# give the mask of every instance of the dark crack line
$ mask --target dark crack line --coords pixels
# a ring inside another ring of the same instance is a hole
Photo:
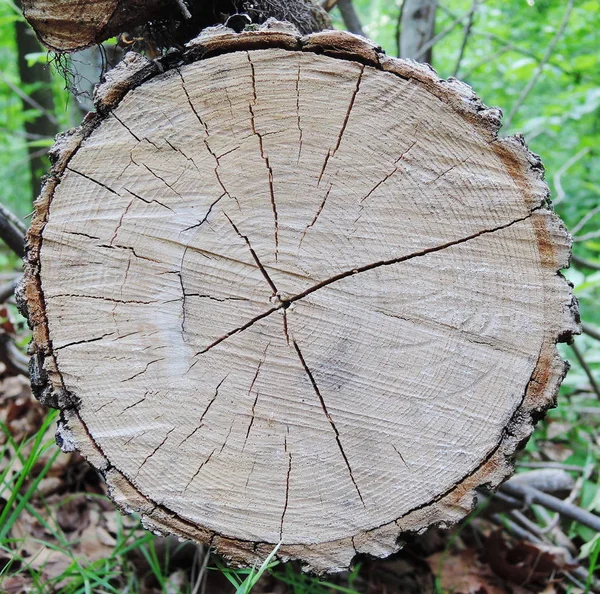
[[[251,418],[246,434],[243,446],[241,451],[243,452],[247,443],[255,418],[255,410],[260,394],[257,389],[256,396],[253,403],[251,411]],[[249,389],[248,394],[250,396],[257,380],[262,366],[265,363],[268,349],[269,349],[271,343],[269,342],[263,354],[263,358],[259,362],[257,368]]]
[[[181,300],[182,315],[181,322],[181,332],[183,341],[186,342],[186,333],[185,329],[186,319],[186,297],[187,297],[184,285],[183,276],[183,263],[187,249],[186,247],[183,254],[180,268],[182,269],[176,273],[177,274],[179,281],[182,295]]]
[[[136,406],[141,403],[144,402],[150,391],[146,391],[146,392],[142,398],[130,405],[129,405],[122,410],[117,416],[118,418],[122,415],[128,410],[135,407]]]
[[[417,141],[414,141],[408,149],[402,153],[398,159],[394,161],[394,169],[389,173],[372,188],[364,197],[359,200],[361,204],[371,196],[379,187],[390,179],[396,173],[401,169],[398,166],[398,164],[411,149],[416,145]]]
[[[233,427],[235,423],[235,417],[234,419],[230,426],[229,430],[221,447],[219,451],[219,455],[222,453],[229,438],[231,434]]]
[[[100,240],[100,238],[95,236],[94,236],[81,232],[65,231],[66,234],[80,236],[85,237],[89,239],[96,240]]]
[[[478,237],[496,232],[510,227],[526,220],[532,216],[533,210],[528,215],[491,229],[480,231],[459,239],[451,241],[400,257],[387,260],[383,260],[359,267],[344,271],[325,280],[288,299],[286,303],[292,303],[299,300],[320,289],[346,278],[384,266],[388,266],[404,262],[433,253],[439,252],[448,248],[468,242]]]
[[[225,192],[219,196],[210,206],[207,212],[203,218],[196,224],[186,228],[181,231],[180,234],[188,231],[194,229],[201,227],[208,219],[211,213],[214,206],[224,197],[229,194]]]
[[[242,332],[253,325],[260,320],[269,316],[276,311],[282,307],[282,305],[278,305],[277,307],[274,307],[253,318],[248,322],[242,326],[235,329],[231,331],[219,338],[202,350],[196,353],[194,357],[207,352],[225,340],[236,334]],[[193,366],[195,363],[191,365]]]
[[[437,181],[456,168],[466,163],[469,159],[474,156],[471,154],[459,162],[454,164],[438,175],[433,179],[423,183],[427,184],[431,184]]]
[[[106,407],[113,403],[118,398],[112,398],[111,400],[100,406],[100,407],[93,411],[93,414],[97,414]]]
[[[244,235],[240,232],[238,228],[233,222],[229,216],[225,212],[223,213],[228,220],[239,237],[244,240],[255,262],[261,273],[269,285],[273,292],[273,295],[277,295],[278,291],[274,283],[265,269],[252,246],[248,236]]]
[[[400,451],[392,444],[392,447],[398,455],[406,467],[406,468],[410,470],[410,468]]]
[[[121,215],[117,225],[111,238],[109,244],[111,246],[116,238],[119,231],[122,225],[124,219],[132,205],[134,199],[132,198],[128,204],[124,211]]]
[[[154,177],[159,180],[168,188],[180,198],[182,199],[181,194],[174,189],[172,185],[167,182],[164,178],[159,175],[149,167],[146,163],[142,163],[142,166]],[[182,177],[180,176],[175,183]]]
[[[48,296],[48,299],[69,297],[70,298],[77,298],[92,299],[97,300],[106,301],[118,304],[137,304],[148,305],[156,303],[160,303],[160,301],[150,301],[128,300],[118,299],[106,297],[98,296],[76,294],[72,294],[59,294]]]
[[[144,460],[138,469],[135,476],[136,479],[144,466],[152,456],[154,456],[159,449],[164,445],[167,440],[169,436],[177,427],[175,426],[168,431],[164,438]]]
[[[343,121],[341,129],[339,133],[335,147],[333,149],[329,149],[326,156],[319,176],[317,185],[319,185],[324,175],[330,158],[334,157],[340,146],[350,118],[351,113],[353,108],[359,91],[365,68],[363,63],[358,77],[355,88],[351,97],[349,105]]]
[[[165,360],[165,358],[159,358],[148,363],[143,370],[135,374],[130,377],[120,381],[123,383],[127,381],[129,381],[145,373],[152,364]]]
[[[134,247],[120,244],[100,244],[96,247],[111,249],[120,249],[127,250],[137,258],[143,260],[155,263],[162,263],[158,260],[137,254]]]
[[[287,433],[284,437],[284,445],[285,451],[288,456],[288,466],[286,478],[286,483],[285,500],[280,522],[280,541],[283,537],[283,526],[285,517],[288,507],[289,498],[290,478],[292,467],[292,454],[288,451],[287,438]],[[287,432],[289,433],[289,426]]]
[[[404,262],[462,244],[481,236],[497,232],[529,219],[536,210],[542,208],[541,204],[527,215],[500,226],[474,233],[468,236],[403,256],[393,259],[381,261],[348,270],[322,281],[300,293],[285,300],[280,304],[256,316],[245,324],[229,332],[213,342],[207,347],[193,355],[197,356],[204,353],[233,336],[244,331],[259,321],[271,315],[278,310],[304,298],[312,293],[343,279],[352,276],[375,269],[379,267],[392,265]],[[194,362],[190,369],[196,364]]]
[[[109,186],[92,177],[72,168],[67,165],[66,169],[80,176],[105,189],[120,198],[124,199],[126,198]],[[155,203],[174,213],[175,211],[163,203],[155,199],[151,200],[148,200],[144,198],[124,187],[123,189],[129,193],[133,197],[147,204]],[[85,235],[87,234],[70,232],[68,233]],[[89,236],[90,238],[99,239],[93,236]],[[131,207],[131,202],[130,204],[127,208]]]
[[[245,298],[241,297],[230,297],[218,298],[207,294],[191,293],[186,293],[186,297],[191,297],[204,298],[219,302],[238,301],[249,301]]]
[[[229,198],[235,200],[237,203],[237,198],[231,195],[224,184],[220,176],[219,170],[221,157],[233,151],[228,151],[219,157],[210,146],[208,139],[210,135],[207,123],[203,120],[193,104],[185,86],[185,81],[181,72],[178,68],[177,71],[181,80],[182,89],[185,95],[190,108],[200,124],[204,132],[203,142],[208,152],[214,159],[216,164],[214,170],[216,178],[223,191]]]
[[[166,209],[174,213],[175,211],[167,205],[160,201],[155,199],[149,200],[146,199],[142,197],[125,187],[123,189],[131,195],[136,198],[145,203],[149,205],[153,203],[157,204]]]
[[[265,154],[264,147],[263,135],[257,131],[256,126],[254,108],[257,104],[257,95],[255,69],[249,52],[246,52],[251,71],[251,77],[253,96],[253,104],[249,104],[249,110],[251,117],[251,127],[253,134],[257,136],[259,144],[260,155],[264,162],[268,173],[269,188],[271,207],[273,212],[274,222],[275,261],[278,261],[279,240],[278,235],[279,231],[278,226],[278,214],[276,204],[274,191],[273,172],[268,156]]]
[[[379,187],[385,183],[399,171],[401,170],[398,164],[405,156],[417,143],[416,139],[400,156],[394,163],[394,169],[389,173],[374,186],[364,197],[360,199],[359,204],[359,212],[357,217],[354,222],[354,225],[356,225],[362,216],[364,209],[364,203]],[[354,230],[356,232],[356,226]]]
[[[76,345],[94,342],[100,341],[106,337],[114,334],[114,332],[109,332],[111,333],[106,333],[101,336],[95,338],[76,341],[60,346],[55,346],[54,349],[56,351],[69,347]]]
[[[213,404],[217,398],[219,393],[219,389],[226,379],[227,379],[228,375],[226,375],[216,387],[215,392],[205,409],[201,415],[199,420],[198,425],[192,432],[179,443],[179,447],[193,436],[196,432],[202,428],[204,419]]]
[[[313,227],[317,222],[325,206],[327,200],[334,184],[330,183],[329,187],[326,192],[322,201],[311,223],[307,225],[302,235],[299,246],[301,246],[309,229]]]
[[[111,111],[110,114],[125,128],[136,141],[141,142],[141,139],[135,134],[133,132],[115,113],[114,111]]]
[[[212,451],[204,462],[202,462],[198,469],[188,482],[185,487],[182,493],[185,493],[193,481],[198,475],[202,469],[210,460],[216,449],[213,449]]]
[[[343,458],[353,484],[362,503],[366,509],[366,506],[361,493],[353,475],[351,467],[342,445],[339,432],[327,408],[323,397],[319,389],[315,379],[306,362],[299,347],[297,342],[294,339],[293,344],[299,359],[308,377],[319,400],[324,413],[334,432],[336,441],[340,452]]]
[[[250,472],[248,475],[244,488],[247,489],[249,482],[254,470],[256,463],[256,461],[253,461]]]
[[[287,316],[287,312],[284,308],[283,313],[283,330],[287,345],[290,346],[290,339],[288,323]]]
[[[68,166],[66,166],[66,169],[88,180],[105,189],[111,193],[121,198],[124,198],[120,194],[110,187],[96,179],[89,176],[83,173]]]

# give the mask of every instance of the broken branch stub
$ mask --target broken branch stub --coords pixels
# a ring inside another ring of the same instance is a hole
[[[554,345],[578,330],[575,305],[568,283],[556,272],[569,263],[570,237],[549,206],[540,162],[518,137],[498,139],[499,111],[485,108],[464,84],[439,80],[426,66],[386,57],[364,39],[336,31],[300,37],[281,29],[238,34],[227,32],[197,39],[172,69],[160,74],[156,64],[131,57],[98,92],[99,111],[56,145],[54,169],[36,206],[24,290],[33,327],[36,388],[44,400],[64,409],[59,435],[64,448],[78,448],[104,473],[114,499],[124,509],[138,511],[149,528],[208,543],[237,563],[249,564],[266,557],[278,542],[280,559],[298,558],[318,572],[347,568],[356,552],[384,556],[398,549],[402,534],[457,521],[472,507],[475,487],[498,484],[511,472],[510,457],[531,432],[534,420],[552,403],[566,368]]]

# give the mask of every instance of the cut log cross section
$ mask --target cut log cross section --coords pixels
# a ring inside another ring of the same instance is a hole
[[[278,542],[280,558],[298,558],[317,571],[347,568],[356,552],[384,556],[398,549],[401,534],[460,519],[471,507],[476,486],[497,485],[511,472],[509,458],[531,431],[533,422],[552,402],[565,369],[554,344],[577,330],[576,308],[567,283],[556,271],[568,264],[570,237],[549,208],[541,165],[518,138],[498,139],[499,111],[485,108],[464,84],[439,80],[427,67],[383,56],[365,40],[341,33],[321,33],[302,38],[276,29],[235,35],[227,32],[197,39],[177,65],[160,74],[157,65],[132,56],[99,91],[99,112],[57,143],[53,173],[39,201],[31,232],[25,291],[34,332],[34,380],[44,400],[64,410],[59,436],[64,448],[78,447],[105,475],[114,499],[124,508],[139,511],[148,527],[208,543],[240,564],[264,559]]]

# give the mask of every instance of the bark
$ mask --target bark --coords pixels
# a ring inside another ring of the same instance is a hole
[[[253,23],[262,23],[270,17],[291,22],[303,33],[318,31],[330,27],[330,22],[326,13],[313,0],[255,0],[249,3],[238,0],[82,0],[75,2],[68,0],[23,0],[24,15],[42,42],[50,49],[63,52],[77,51],[102,42],[121,33],[140,28],[144,28],[143,35],[150,35],[160,48],[180,47],[196,36],[206,27],[224,23],[230,15],[247,12]]]
[[[31,138],[53,138],[59,132],[58,127],[53,115],[55,107],[53,93],[51,86],[52,80],[49,64],[36,63],[31,67],[27,65],[26,55],[39,52],[41,48],[31,29],[21,21],[17,21],[15,25],[18,54],[18,65],[20,77],[23,86],[26,90],[36,85],[36,89],[30,92],[28,96],[32,101],[23,100],[23,110],[37,109],[36,117],[25,122],[24,127]],[[49,165],[46,152],[38,147],[28,147],[29,161],[29,166],[31,174],[31,203],[39,195],[41,188],[41,178],[47,172]]]
[[[554,344],[578,331],[576,306],[567,282],[556,272],[569,262],[570,237],[549,208],[541,164],[518,137],[499,139],[500,111],[486,108],[465,84],[441,81],[428,67],[384,56],[366,40],[339,31],[303,36],[279,26],[239,35],[226,31],[202,35],[187,51],[156,63],[130,54],[97,91],[98,113],[61,138],[53,152],[55,163],[30,229],[25,283],[19,293],[34,330],[32,382],[42,401],[64,411],[57,439],[67,451],[77,448],[105,474],[114,501],[141,514],[146,527],[210,544],[227,557],[245,566],[264,559],[279,542],[279,558],[298,558],[317,572],[345,569],[358,552],[382,557],[396,551],[404,534],[460,520],[472,507],[476,487],[497,486],[511,473],[511,457],[530,435],[533,423],[553,402],[566,368]]]
[[[433,38],[435,30],[435,16],[437,5],[437,0],[404,0],[401,10],[401,14],[399,24],[398,41],[399,57],[414,59],[431,64],[432,60],[432,47],[422,53],[421,48]]]
[[[91,0],[22,0],[22,8],[25,17],[36,33],[41,42],[50,49],[56,51],[76,51],[101,42],[165,14],[174,4],[165,0]]]

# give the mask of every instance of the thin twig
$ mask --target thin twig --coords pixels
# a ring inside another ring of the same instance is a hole
[[[597,384],[590,368],[582,354],[574,342],[573,341],[570,345],[577,359],[587,376],[591,386],[596,395],[600,398],[600,389]]]
[[[570,234],[575,235],[584,227],[587,222],[597,214],[600,213],[600,204],[589,211],[586,215],[581,218],[579,222],[570,229]]]
[[[13,295],[17,285],[19,281],[19,278],[15,278],[15,279],[4,284],[0,286],[0,303],[4,303]]]
[[[494,61],[505,53],[513,49],[518,50],[512,43],[508,43],[502,47],[491,55],[484,58],[478,62],[473,66],[466,72],[461,75],[461,79],[467,79],[477,70],[482,66],[489,64]],[[473,33],[474,31],[472,28],[471,30]]]
[[[357,13],[351,0],[337,0],[337,5],[345,25],[349,32],[366,37]]]
[[[0,210],[0,239],[15,253],[20,257],[24,257],[25,247],[25,242],[23,233],[13,225],[11,218],[5,214],[6,210],[3,206]]]
[[[566,161],[563,164],[555,173],[553,177],[553,180],[557,196],[553,201],[555,205],[560,203],[565,199],[566,195],[562,187],[562,175],[572,166],[590,151],[589,147],[585,147],[578,152]]]
[[[574,242],[585,242],[591,239],[595,239],[599,237],[600,237],[600,230],[590,232],[586,234],[578,236],[574,236],[573,239]]]
[[[573,503],[578,499],[584,484],[590,477],[594,469],[594,465],[588,462],[580,475],[577,479],[568,497],[564,501],[568,503]],[[542,529],[540,529],[540,534],[544,535],[553,530],[558,526],[560,519],[560,514],[555,512],[554,518],[547,522],[546,526]]]
[[[522,512],[518,510],[512,510],[508,513],[527,530],[539,537],[541,541],[548,544],[549,542],[546,538],[544,534],[542,529],[536,523],[531,520]]]
[[[472,8],[473,10],[469,16],[468,20],[464,28],[463,37],[461,45],[453,73],[453,76],[456,77],[460,68],[468,40],[470,36],[474,21],[475,13],[479,4],[480,4],[481,0],[473,0]]]
[[[556,469],[575,472],[583,472],[583,468],[579,466],[575,465],[569,465],[558,462],[522,462],[520,461],[515,464],[519,467],[538,469],[538,468],[545,469]]]
[[[35,109],[39,111],[52,123],[58,126],[58,123],[54,115],[37,102],[37,101],[28,95],[23,91],[16,85],[15,85],[0,72],[0,79],[17,95],[25,102]]]
[[[421,57],[432,47],[438,42],[443,39],[453,31],[455,27],[471,16],[478,7],[486,1],[482,0],[480,2],[476,3],[467,11],[463,14],[455,18],[455,20],[446,28],[422,46],[414,57],[415,61]]]
[[[18,230],[25,234],[27,230],[27,228],[20,218],[13,213],[0,203],[0,214],[4,215],[4,217],[8,219]]]
[[[600,341],[600,331],[586,323],[582,323],[582,331],[586,334],[595,339]]]
[[[572,261],[576,264],[580,266],[588,268],[594,270],[600,270],[600,264],[585,259],[580,257],[573,253],[572,256]]]
[[[569,518],[596,531],[600,531],[600,517],[593,514],[572,504],[528,486],[519,484],[512,483],[509,481],[501,486],[501,490],[509,495],[519,497],[529,504],[536,503],[549,509],[560,513],[564,516]]]
[[[18,348],[14,343],[9,335],[5,334],[0,334],[0,359],[12,372],[28,376],[29,374],[29,360]]]
[[[568,5],[558,30],[548,47],[542,59],[533,75],[521,93],[510,112],[504,123],[504,127],[508,128],[517,112],[526,99],[538,80],[544,68],[548,62],[557,43],[563,35],[569,20],[574,4],[574,0],[569,0]]]
[[[508,45],[512,43],[511,41],[498,35],[492,33],[475,27],[472,28],[472,33],[503,45]],[[533,51],[521,47],[517,45],[513,45],[514,52],[530,57],[539,63],[542,58]],[[566,69],[565,69],[563,64],[551,58],[548,62],[550,64],[565,74],[571,77],[579,76],[579,73]],[[457,18],[457,15],[442,4],[439,4],[439,9],[452,18]]]
[[[508,518],[504,518],[499,514],[494,514],[491,518],[494,523],[505,528],[514,535],[521,539],[543,546],[545,544],[542,538],[522,527]],[[588,573],[583,567],[579,566],[576,560],[572,556],[570,552],[565,547],[559,547],[564,553],[565,560],[569,566],[577,566],[569,571],[561,570],[563,574],[579,587],[585,587],[584,583],[588,577]]]

